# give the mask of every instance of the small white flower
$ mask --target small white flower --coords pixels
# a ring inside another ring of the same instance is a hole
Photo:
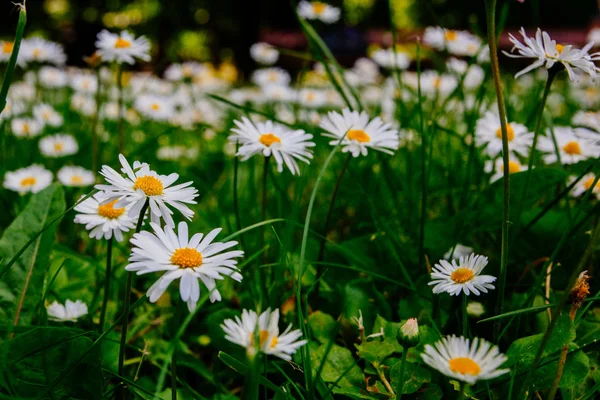
[[[76,91],[74,92],[90,95],[95,95],[97,91],[98,87],[98,80],[96,75],[89,73],[84,72],[74,73],[70,80],[70,86]]]
[[[68,83],[68,77],[66,73],[61,69],[53,67],[47,66],[43,66],[39,71],[39,81],[42,86],[46,88],[56,89],[65,87]]]
[[[158,224],[151,223],[151,227],[154,233],[143,231],[134,235],[130,242],[134,245],[126,270],[140,275],[149,273],[167,271],[147,291],[150,302],[156,302],[174,280],[181,279],[179,288],[182,300],[186,302],[190,312],[194,311],[200,295],[200,287],[198,281],[200,279],[209,291],[211,302],[220,301],[221,297],[214,280],[222,280],[227,275],[239,283],[243,278],[239,272],[235,258],[243,256],[243,251],[238,250],[222,252],[238,244],[234,240],[226,243],[213,241],[222,228],[215,229],[206,235],[198,233],[189,238],[187,222],[179,222],[177,234],[169,225],[162,228]]]
[[[319,1],[313,1],[311,2],[303,0],[298,4],[298,14],[303,18],[310,20],[319,20],[325,23],[330,24],[334,23],[338,21],[340,17],[340,9],[329,5],[329,4]]]
[[[593,173],[588,173],[582,177],[570,192],[571,196],[575,197],[579,197],[585,195],[590,188],[594,185],[591,195],[597,197],[595,198],[600,199],[600,180],[594,184],[596,177]],[[571,185],[575,181],[577,177],[571,176],[569,179],[568,184]]]
[[[66,321],[74,322],[81,317],[88,314],[88,308],[86,304],[81,300],[77,300],[74,302],[70,300],[66,300],[65,306],[61,304],[56,301],[46,307],[47,312],[49,320],[63,322],[68,322]]]
[[[590,130],[583,128],[559,127],[554,127],[554,136],[556,140],[556,146],[552,137],[552,132],[548,129],[545,136],[539,137],[538,149],[545,153],[543,161],[547,164],[551,164],[558,161],[556,153],[557,146],[560,157],[561,164],[574,164],[589,158],[600,156],[600,135]]]
[[[114,61],[118,63],[134,64],[136,58],[145,61],[150,61],[150,44],[144,36],[137,38],[127,31],[123,31],[118,34],[114,34],[106,30],[102,30],[97,37],[96,46],[98,49],[98,55],[106,62],[110,62]]]
[[[8,62],[12,54],[14,47],[14,43],[12,42],[0,40],[0,62]]]
[[[408,68],[411,61],[409,55],[401,51],[396,51],[393,49],[379,49],[372,53],[371,57],[377,64],[386,69],[397,69],[404,70]]]
[[[465,89],[470,90],[478,88],[482,83],[485,77],[485,74],[483,70],[479,65],[475,64],[470,65],[466,62],[455,58],[452,58],[447,61],[448,70],[452,72],[458,76],[458,77],[463,79],[462,84]]]
[[[588,42],[592,42],[597,45],[600,44],[600,28],[593,28],[588,32],[588,36],[587,40]]]
[[[431,281],[427,284],[433,287],[433,293],[436,294],[446,292],[452,295],[459,295],[462,291],[468,296],[471,292],[476,295],[480,295],[480,292],[487,293],[489,289],[494,289],[493,282],[497,279],[489,275],[480,275],[482,271],[488,262],[487,257],[474,254],[470,255],[461,257],[458,262],[454,259],[451,263],[446,260],[441,260],[434,266],[431,275]]]
[[[54,158],[68,156],[77,153],[78,149],[78,145],[73,136],[64,134],[55,134],[57,135],[47,136],[42,138],[39,143],[40,151],[44,156]]]
[[[98,240],[104,239],[108,240],[114,235],[115,239],[120,242],[123,240],[123,233],[134,229],[138,218],[128,216],[128,211],[131,207],[131,205],[123,207],[116,207],[116,200],[106,203],[100,193],[96,193],[79,204],[74,208],[77,213],[73,222],[85,225],[85,229],[90,231],[89,237]]]
[[[19,169],[5,174],[3,187],[7,189],[18,192],[21,194],[28,193],[36,193],[44,189],[50,185],[52,181],[52,173],[44,168],[43,166],[34,164],[28,167]]]
[[[145,94],[137,97],[134,104],[134,108],[141,114],[152,120],[159,121],[167,121],[174,116],[175,111],[173,103],[169,97],[159,95]]]
[[[44,125],[35,119],[27,118],[16,118],[11,121],[11,128],[14,135],[18,137],[31,138],[37,136],[43,131]]]
[[[48,63],[56,65],[63,65],[66,61],[66,56],[63,47],[59,44],[36,37],[37,38],[26,39],[22,41],[20,50],[18,56],[19,65],[24,66],[31,63]]]
[[[455,246],[451,248],[444,254],[443,258],[447,260],[454,259],[459,259],[464,256],[468,256],[474,252],[472,247],[466,246],[459,243]]]
[[[399,143],[398,131],[392,127],[389,123],[384,123],[378,116],[371,120],[368,114],[364,111],[360,113],[346,108],[341,113],[330,111],[322,121],[320,126],[328,132],[322,135],[335,139],[329,143],[334,146],[337,145],[340,139],[344,137],[342,141],[342,152],[349,152],[355,157],[361,155],[366,156],[369,149],[377,150],[392,155],[394,151],[398,149]]]
[[[21,102],[12,100],[9,97],[5,100],[7,101],[4,109],[0,115],[0,122],[10,119],[23,113],[26,109],[25,105]]]
[[[496,113],[488,111],[484,116],[477,121],[475,132],[475,143],[479,146],[486,146],[485,151],[490,157],[495,157],[502,153],[502,133],[500,119]],[[529,132],[527,127],[519,123],[511,122],[507,124],[507,137],[509,144],[509,149],[512,153],[524,156],[528,156],[533,140],[533,133]]]
[[[164,75],[167,80],[176,82],[183,81],[192,81],[196,77],[203,73],[206,67],[199,63],[191,61],[180,64],[173,64],[169,66],[166,70]]]
[[[265,354],[269,355],[273,355],[287,361],[291,361],[291,356],[296,352],[298,348],[306,344],[307,340],[299,340],[302,335],[301,330],[292,330],[291,323],[283,333],[279,333],[279,310],[272,311],[268,309],[259,316],[255,311],[243,310],[241,318],[236,316],[235,319],[226,319],[221,326],[226,335],[226,339],[245,348],[249,354],[253,354],[255,347],[255,331],[258,330],[259,341],[258,346],[259,350]]]
[[[578,111],[573,117],[572,121],[574,125],[578,125],[584,127],[589,128],[599,133],[600,133],[600,112],[592,112]]]
[[[170,227],[175,226],[172,216],[173,212],[168,206],[175,208],[183,214],[187,219],[191,219],[194,213],[186,204],[197,204],[194,200],[198,195],[197,189],[190,187],[192,182],[172,186],[180,175],[174,173],[167,175],[160,175],[150,169],[148,164],[135,161],[132,168],[124,156],[119,154],[122,175],[109,166],[104,165],[100,173],[105,177],[108,184],[104,185],[96,185],[96,189],[103,191],[102,195],[106,202],[117,200],[116,207],[123,207],[129,204],[134,204],[129,210],[129,216],[136,219],[148,198],[149,202],[152,222],[158,223],[161,216]]]
[[[279,52],[274,47],[267,43],[261,42],[253,44],[250,48],[250,54],[253,60],[260,64],[267,65],[271,65],[277,62],[279,56]]]
[[[302,130],[292,130],[271,121],[261,122],[255,124],[244,116],[241,121],[235,120],[234,123],[237,127],[232,129],[232,133],[229,138],[230,143],[240,142],[240,146],[236,155],[240,157],[244,162],[254,155],[260,153],[266,157],[273,156],[277,164],[278,171],[282,173],[284,164],[289,168],[293,175],[301,173],[296,159],[300,160],[308,164],[313,156],[310,147],[316,146],[311,140],[313,136]]]
[[[91,96],[86,94],[79,93],[75,93],[71,98],[71,108],[76,111],[85,116],[90,117],[95,114],[96,110],[96,103],[95,99]]]
[[[469,301],[467,305],[466,311],[469,316],[477,318],[484,314],[485,312],[485,308],[483,304],[479,302],[473,301]]]
[[[323,107],[326,103],[327,97],[324,91],[319,89],[304,88],[299,91],[298,96],[298,102],[305,107],[310,108],[316,108]]]
[[[482,42],[478,37],[466,31],[451,30],[439,27],[427,27],[424,32],[423,41],[426,44],[438,50],[445,50],[454,55],[463,56],[473,56],[477,54],[482,47]]]
[[[502,157],[499,157],[494,160],[486,160],[484,167],[484,171],[487,173],[492,173],[490,180],[490,182],[494,182],[504,177],[504,163]],[[511,174],[526,171],[528,170],[528,164],[523,165],[517,158],[511,156],[509,159],[509,174]]]
[[[288,86],[282,85],[264,85],[266,86],[261,86],[261,90],[264,94],[264,98],[268,101],[287,102],[294,100],[297,96],[294,90]]]
[[[59,127],[63,125],[63,118],[61,114],[60,114],[49,105],[42,103],[37,105],[33,109],[33,114],[35,118],[45,125],[53,127]]]
[[[280,68],[276,67],[270,67],[257,70],[252,74],[252,82],[259,86],[274,85],[286,86],[290,84],[291,78],[288,72]]]
[[[95,181],[95,177],[93,172],[86,169],[82,167],[76,166],[64,166],[58,171],[57,176],[58,180],[65,186],[70,187],[84,187],[93,185]]]
[[[472,342],[468,339],[452,335],[444,338],[434,344],[434,346],[426,345],[424,351],[421,355],[425,363],[448,377],[462,381],[472,385],[478,381],[492,379],[509,372],[509,369],[499,369],[499,367],[507,361],[507,357],[499,352],[498,348],[483,339],[475,338]]]

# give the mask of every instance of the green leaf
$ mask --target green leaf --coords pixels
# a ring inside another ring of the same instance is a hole
[[[83,356],[90,348],[94,341],[84,336],[86,332],[78,329],[62,328],[36,328],[3,343],[0,349],[2,355],[0,385],[14,394],[15,398],[30,398],[39,396],[45,388],[57,378],[62,371],[59,366],[65,365],[75,358]],[[40,398],[44,399],[74,398],[79,399],[101,399],[104,387],[98,346],[93,351],[89,352],[82,362],[45,396]]]
[[[308,316],[308,323],[311,330],[313,338],[322,343],[326,343],[332,340],[334,340],[337,332],[337,325],[335,319],[331,316],[320,311],[316,311]]]
[[[21,255],[8,271],[0,283],[0,320],[12,319],[16,323],[31,324],[35,309],[39,303],[43,293],[44,279],[49,261],[49,257],[58,224],[53,224],[40,235]],[[0,241],[0,259],[10,260],[51,221],[60,216],[66,209],[62,186],[54,184],[39,193],[33,196],[26,207],[5,231]]]
[[[414,399],[419,400],[438,400],[443,398],[443,392],[441,388],[437,385],[433,384],[429,384],[422,387],[415,395]]]
[[[431,382],[431,374],[430,370],[416,363],[407,362],[404,372],[404,384],[402,392],[404,394],[411,394],[416,392],[426,383]],[[391,384],[393,388],[400,387],[401,373],[401,366],[402,362],[397,362],[392,368],[390,372]]]
[[[343,347],[334,344],[329,351],[324,365],[321,372],[321,377],[324,382],[331,383],[337,382],[337,386],[344,387],[349,387],[353,386],[362,387],[364,382],[364,374],[356,363],[351,351]],[[320,345],[316,350],[311,348],[311,359],[313,365],[321,365],[322,361],[327,349],[328,345]]]
[[[367,341],[355,346],[357,348],[359,357],[368,361],[371,363],[380,363],[386,358],[393,354],[395,350],[395,348],[391,341],[386,340],[382,341],[375,339],[376,340]]]
[[[571,389],[576,388],[583,383],[589,371],[589,357],[581,351],[570,353],[567,357],[560,383],[558,388],[567,389]],[[532,382],[532,390],[540,390],[552,387],[558,365],[558,361],[554,361],[537,368],[533,375]],[[569,350],[578,348],[575,343],[569,343]],[[543,359],[540,364],[545,364]]]

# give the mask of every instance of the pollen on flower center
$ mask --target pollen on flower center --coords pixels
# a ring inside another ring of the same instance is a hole
[[[450,41],[455,41],[457,38],[457,32],[452,30],[449,30],[445,32],[444,36],[445,40]]]
[[[177,248],[171,257],[171,262],[176,265],[182,268],[193,268],[201,266],[203,262],[203,258],[201,253],[195,249],[186,247],[184,248]]]
[[[73,175],[71,178],[71,183],[75,184],[79,184],[83,183],[83,179],[82,176],[78,175]]]
[[[261,134],[259,141],[264,145],[269,147],[275,143],[281,143],[281,141],[278,137],[271,133],[267,133],[265,134]]]
[[[157,196],[163,194],[163,185],[161,181],[157,178],[153,176],[141,176],[136,179],[133,189],[135,190],[140,189],[148,196]]]
[[[30,130],[29,125],[28,123],[23,123],[22,128],[23,132],[26,134],[28,134]]]
[[[563,148],[564,152],[570,155],[580,155],[582,152],[581,147],[579,143],[575,141],[571,141],[566,144]]]
[[[515,135],[515,134],[514,130],[510,124],[507,124],[507,135],[508,141],[512,141],[514,139]],[[496,136],[500,139],[502,139],[502,132],[501,128],[498,128],[496,132]]]
[[[459,373],[465,375],[467,374],[472,375],[479,375],[481,369],[479,365],[474,361],[470,358],[466,357],[458,357],[449,360],[449,367],[452,372]]]
[[[353,130],[349,130],[347,134],[347,138],[351,140],[356,140],[357,142],[366,143],[371,142],[370,137],[364,130],[356,129],[351,129]]]
[[[126,208],[113,208],[117,201],[118,200],[114,200],[106,204],[98,206],[98,213],[99,215],[109,219],[116,219],[121,216],[124,212]],[[73,177],[72,181],[73,180],[77,177]]]
[[[62,143],[55,143],[54,145],[54,149],[57,153],[58,152],[62,151],[64,147]]]
[[[12,53],[14,46],[14,44],[9,42],[4,42],[2,48],[3,53],[6,54]]]
[[[583,183],[583,187],[587,190],[589,190],[592,186],[594,183],[595,179],[596,178],[592,177],[588,179]],[[600,188],[600,181],[598,181],[595,186],[595,189]]]
[[[260,330],[259,333],[260,346],[262,349],[262,347],[268,338],[270,333],[266,330]],[[254,346],[254,332],[250,332],[250,344]],[[277,340],[277,338],[273,338],[272,342]],[[273,347],[273,345],[270,346]]]
[[[130,41],[119,37],[116,41],[114,47],[118,49],[130,48],[131,47],[131,43]]]
[[[321,14],[325,11],[327,6],[325,3],[319,2],[313,2],[312,4],[314,13],[317,14]]]
[[[36,182],[36,178],[34,177],[28,177],[21,180],[20,185],[23,187],[33,186]]]
[[[450,277],[454,282],[459,283],[465,283],[473,279],[474,275],[472,270],[467,268],[462,267],[457,269],[453,272],[452,273]]]
[[[160,107],[160,105],[156,103],[152,103],[154,104],[151,104],[151,109],[155,111],[159,111]]]
[[[520,172],[521,168],[520,164],[514,161],[509,161],[508,167],[510,175],[511,174],[519,172]]]
[[[561,54],[564,49],[565,46],[560,44],[557,44],[556,47],[558,53]]]
[[[41,53],[42,55],[42,50],[37,48],[33,50],[32,55],[36,58],[40,57]]]

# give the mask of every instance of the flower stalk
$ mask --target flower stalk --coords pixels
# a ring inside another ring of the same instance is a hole
[[[105,322],[107,306],[109,300],[110,294],[110,281],[112,277],[112,272],[111,274],[112,266],[112,251],[114,235],[108,240],[107,247],[107,252],[106,267],[104,289],[104,297],[102,306],[101,310],[100,321],[99,325],[100,331],[104,331]]]

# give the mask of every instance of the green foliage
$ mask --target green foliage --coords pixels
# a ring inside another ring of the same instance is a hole
[[[364,375],[360,368],[357,364],[350,350],[335,344],[329,349],[327,344],[317,346],[313,345],[310,352],[312,365],[317,366],[312,370],[316,373],[317,369],[324,362],[321,373],[322,380],[327,383],[336,383],[337,387],[346,388],[353,387],[362,387],[364,380]],[[336,387],[332,391],[336,392]]]
[[[416,363],[408,362],[404,372],[404,379],[403,394],[411,394],[417,392],[425,384],[431,382],[432,377],[429,369],[422,365]],[[401,362],[397,362],[392,368],[390,373],[391,379],[391,383],[394,388],[399,387],[399,382],[401,379]]]
[[[308,319],[308,323],[312,333],[313,338],[321,343],[326,343],[330,341],[334,340],[337,333],[337,325],[335,320],[331,316],[320,311],[317,311],[309,315]]]

